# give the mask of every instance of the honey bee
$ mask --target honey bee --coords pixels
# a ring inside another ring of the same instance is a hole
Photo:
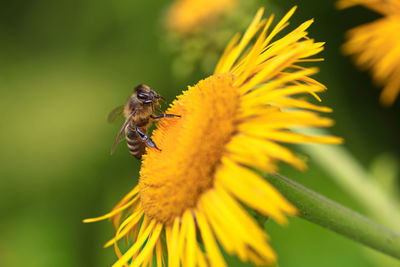
[[[111,150],[111,154],[114,152],[124,133],[126,138],[128,147],[130,154],[140,160],[145,151],[146,145],[161,151],[150,137],[149,138],[147,132],[149,127],[155,120],[163,118],[181,117],[180,115],[168,114],[163,113],[158,107],[160,106],[159,100],[166,102],[166,100],[147,85],[141,84],[134,88],[134,92],[128,99],[125,105],[119,106],[110,112],[108,119],[109,123],[113,121],[119,116],[123,114],[126,119],[117,136]],[[156,111],[161,114],[155,114]]]

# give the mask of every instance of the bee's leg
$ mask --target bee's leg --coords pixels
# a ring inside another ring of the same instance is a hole
[[[149,137],[137,127],[136,126],[136,130],[139,136],[142,141],[146,142],[146,144],[150,147],[155,148],[160,151],[162,150],[160,149],[159,149],[151,138]]]
[[[149,116],[153,119],[158,119],[166,117],[167,118],[177,117],[181,117],[181,115],[169,114],[165,114],[164,112],[163,114],[155,115],[151,115]]]

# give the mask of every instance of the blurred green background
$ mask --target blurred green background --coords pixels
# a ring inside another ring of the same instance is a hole
[[[1,1],[0,18],[0,106],[1,112],[0,153],[0,266],[108,266],[115,261],[114,250],[101,247],[113,234],[112,226],[106,222],[83,224],[82,219],[104,214],[137,183],[139,162],[130,156],[125,145],[121,144],[114,155],[110,156],[110,147],[120,126],[106,124],[106,116],[115,106],[123,104],[136,84],[145,83],[155,89],[170,102],[183,89],[207,75],[200,70],[177,80],[171,71],[175,55],[165,48],[165,35],[161,23],[169,1],[99,0],[71,1],[29,0]],[[377,18],[376,14],[361,8],[337,11],[333,1],[306,0],[302,1],[259,1],[259,6],[265,6],[268,15],[271,3],[279,18],[296,3],[299,8],[291,22],[292,26],[311,18],[316,18],[309,35],[319,41],[327,41],[326,49],[322,54],[326,61],[317,65],[322,69],[317,79],[327,85],[329,91],[321,95],[325,104],[334,108],[332,116],[336,121],[333,133],[346,139],[345,145],[367,169],[374,163],[379,155],[388,155],[398,166],[400,147],[400,100],[392,108],[383,108],[378,103],[379,89],[373,86],[369,74],[356,69],[349,58],[340,55],[340,46],[344,40],[344,31]],[[267,229],[279,256],[280,266],[400,266],[400,264],[329,231],[294,217],[285,229],[272,222],[267,222]],[[360,212],[366,213],[343,189],[339,187],[309,158],[310,170],[303,174],[282,164],[282,173],[335,200]],[[388,186],[395,191],[399,188],[399,176]],[[227,257],[230,266],[243,266],[233,257]]]

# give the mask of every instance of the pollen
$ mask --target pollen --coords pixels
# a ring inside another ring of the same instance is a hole
[[[199,196],[213,185],[213,173],[223,154],[225,145],[235,131],[235,122],[236,114],[239,103],[239,96],[237,90],[233,88],[233,74],[218,74],[201,81],[195,86],[191,87],[178,98],[166,113],[181,115],[180,118],[165,119],[158,125],[158,129],[152,137],[161,150],[148,149],[147,154],[144,158],[140,176],[139,184],[141,200],[146,214],[151,218],[163,222],[171,222],[175,218],[182,215],[186,209],[195,207]]]

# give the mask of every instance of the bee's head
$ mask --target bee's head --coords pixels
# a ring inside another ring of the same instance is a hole
[[[142,84],[135,87],[134,92],[138,101],[143,104],[158,104],[158,101],[163,98],[159,95],[147,85]]]

